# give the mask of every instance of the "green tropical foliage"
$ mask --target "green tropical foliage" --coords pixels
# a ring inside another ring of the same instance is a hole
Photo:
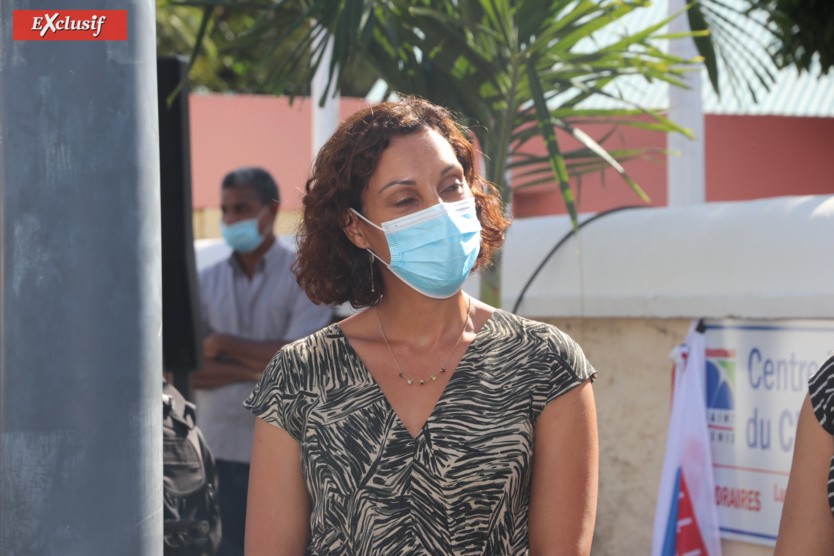
[[[632,34],[615,31],[605,37],[604,29],[617,28],[618,20],[648,2],[537,1],[517,2],[463,1],[456,3],[430,0],[426,2],[394,2],[398,26],[375,29],[373,46],[366,54],[392,90],[416,94],[448,107],[464,116],[485,155],[485,175],[500,188],[506,202],[510,199],[511,190],[557,179],[570,214],[576,215],[568,178],[607,166],[615,169],[639,196],[646,197],[616,159],[626,153],[609,153],[581,130],[581,123],[592,119],[618,125],[638,125],[664,131],[684,132],[660,113],[632,105],[621,109],[583,110],[581,102],[597,95],[612,96],[604,87],[627,75],[678,83],[684,61],[670,57],[656,45],[667,36],[659,34],[664,22]],[[537,158],[524,154],[528,141],[536,137],[543,137],[549,157]],[[564,153],[561,145],[568,134],[583,146]],[[514,168],[517,182],[509,184],[507,169]]]
[[[801,71],[810,71],[815,55],[820,65],[820,74],[826,74],[834,65],[834,3],[829,0],[748,0],[753,8],[767,13],[768,26],[776,40],[769,45],[770,52],[777,66],[781,68],[793,65]]]
[[[703,58],[713,88],[718,95],[725,93],[719,83],[719,72],[726,76],[730,92],[740,98],[746,94],[756,103],[762,91],[768,91],[775,81],[777,70],[790,66],[796,67],[800,71],[810,71],[816,61],[820,74],[826,74],[834,64],[834,3],[829,0],[695,0],[688,11],[690,29],[694,31],[710,31],[695,38],[696,47]]]
[[[157,52],[159,56],[179,55],[191,59],[192,65],[189,75],[190,85],[196,90],[258,94],[271,94],[278,89],[272,78],[303,33],[303,29],[297,29],[277,45],[275,41],[282,30],[293,23],[299,15],[297,7],[287,4],[273,7],[265,3],[239,2],[218,3],[214,5],[185,5],[167,0],[156,0]],[[348,96],[364,96],[378,77],[372,69],[357,58],[346,69],[346,77],[342,85],[342,93]],[[297,71],[284,75],[283,93],[294,95],[308,95],[310,87],[304,72]]]
[[[669,56],[658,46],[669,37],[661,33],[665,21],[629,35],[618,21],[631,12],[649,4],[649,0],[531,0],[521,1],[499,0],[283,0],[263,5],[204,0],[172,4],[179,9],[197,9],[214,18],[216,28],[225,27],[226,38],[235,38],[224,47],[226,51],[257,44],[244,60],[223,56],[225,72],[239,75],[254,67],[265,73],[258,81],[258,92],[295,95],[307,91],[305,87],[318,67],[325,47],[322,37],[331,36],[334,46],[329,93],[342,88],[358,59],[366,64],[369,75],[382,77],[391,92],[415,94],[452,109],[469,123],[486,157],[486,174],[501,190],[505,200],[510,198],[506,169],[523,168],[525,178],[513,187],[525,187],[542,182],[542,166],[559,179],[570,214],[576,214],[568,186],[568,176],[599,170],[603,165],[615,168],[638,195],[645,196],[617,162],[637,155],[633,152],[607,152],[577,127],[576,122],[605,121],[618,125],[637,125],[665,131],[685,132],[657,111],[645,110],[635,104],[626,109],[583,110],[580,103],[596,95],[615,96],[602,88],[622,77],[636,75],[679,85],[686,61]],[[523,146],[540,134],[545,140],[550,156],[546,159],[525,156]],[[555,127],[584,145],[580,150],[562,154]],[[209,30],[202,42],[207,49],[217,49],[218,42]],[[242,6],[252,14],[236,19],[227,15]],[[237,35],[229,28],[233,22],[249,30]]]

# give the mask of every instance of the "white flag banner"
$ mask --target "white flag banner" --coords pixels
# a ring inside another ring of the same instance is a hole
[[[693,322],[684,344],[675,348],[671,356],[674,361],[674,382],[666,451],[658,498],[654,527],[652,556],[722,556],[717,512],[715,504],[715,491],[710,443],[705,405],[705,335],[697,330],[697,322]]]

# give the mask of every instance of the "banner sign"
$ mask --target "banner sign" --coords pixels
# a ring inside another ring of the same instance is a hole
[[[715,479],[715,495],[722,538],[771,546],[775,544],[791,463],[799,412],[808,389],[808,380],[834,350],[834,320],[776,320],[758,321],[725,319],[706,322],[706,404]]]
[[[127,41],[127,10],[13,10],[13,41]]]

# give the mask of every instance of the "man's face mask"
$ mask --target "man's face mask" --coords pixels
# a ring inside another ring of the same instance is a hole
[[[251,219],[242,220],[232,224],[226,224],[221,221],[221,232],[224,239],[227,243],[234,251],[242,253],[248,253],[254,251],[264,240],[265,234],[260,233],[259,228],[259,220],[266,209],[265,206],[257,216]]]

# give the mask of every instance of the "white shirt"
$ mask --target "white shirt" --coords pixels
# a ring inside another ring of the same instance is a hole
[[[312,334],[332,322],[332,309],[313,304],[299,287],[290,267],[295,257],[294,253],[276,240],[259,262],[250,281],[233,255],[203,270],[199,276],[204,334],[224,333],[256,341],[293,341]],[[217,459],[246,463],[250,462],[255,418],[242,404],[254,388],[255,382],[246,381],[209,389],[194,389],[198,424]]]

